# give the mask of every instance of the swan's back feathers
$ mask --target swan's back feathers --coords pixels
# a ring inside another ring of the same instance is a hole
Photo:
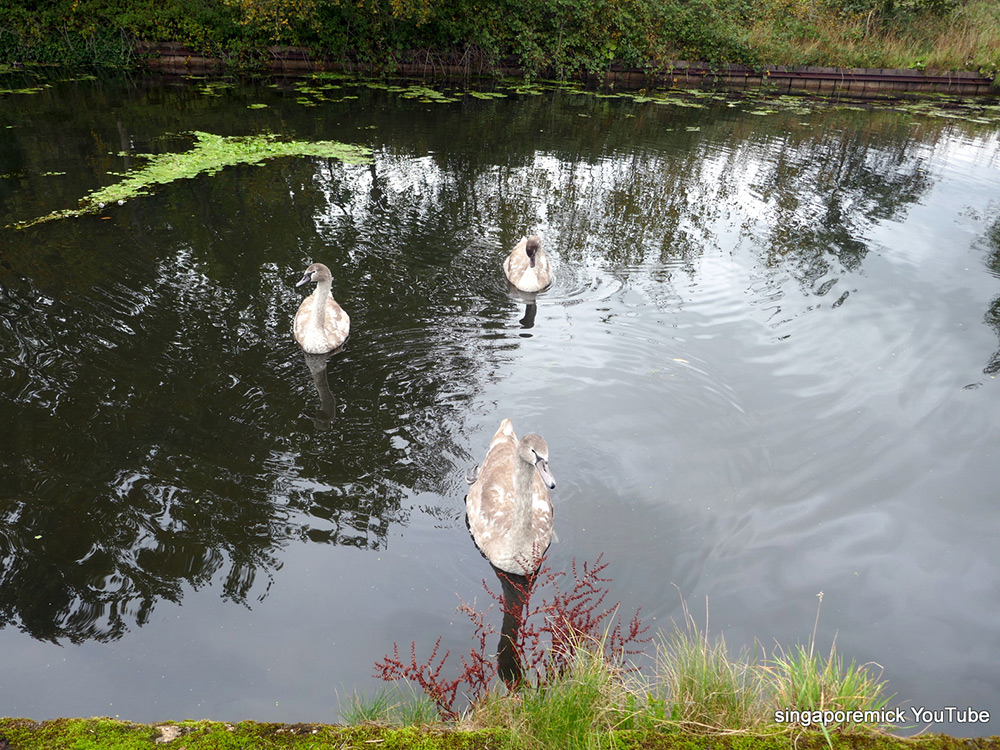
[[[518,442],[510,420],[505,419],[491,441],[487,455],[480,467],[475,483],[469,489],[466,499],[468,525],[476,545],[494,566],[509,573],[522,575],[534,572],[552,539],[553,511],[548,488],[538,473],[532,467],[531,496],[531,530],[529,538],[520,538],[517,521],[514,472],[518,462],[524,462],[517,456]]]
[[[350,317],[332,297],[326,297],[322,326],[316,326],[314,322],[314,306],[318,302],[314,293],[302,301],[294,319],[294,337],[304,352],[311,354],[324,354],[336,350],[346,342],[350,331]]]

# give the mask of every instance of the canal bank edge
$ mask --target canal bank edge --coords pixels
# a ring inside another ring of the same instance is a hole
[[[602,74],[582,73],[573,77],[587,82],[633,89],[648,87],[671,87],[712,88],[737,91],[763,88],[780,94],[791,93],[849,96],[859,98],[874,98],[888,96],[917,96],[936,93],[958,96],[1000,96],[994,80],[972,71],[928,71],[897,69],[767,66],[758,69],[736,64],[711,65],[707,63],[678,61],[669,63],[663,70],[651,71],[614,63]],[[438,59],[397,64],[387,68],[315,56],[302,47],[269,47],[264,68],[276,73],[300,75],[323,71],[370,74],[376,73],[403,76],[446,76],[488,75],[492,77],[523,77],[526,72],[512,61],[492,70],[472,70],[466,65]],[[198,74],[222,71],[228,67],[224,59],[200,54],[178,43],[157,43],[139,42],[136,49],[145,68],[161,72],[180,74]]]
[[[328,724],[189,721],[141,724],[107,718],[65,719],[37,722],[26,719],[0,718],[0,750],[139,750],[158,748],[184,748],[188,750],[222,750],[285,748],[292,750],[334,748],[420,748],[424,750],[495,750],[524,747],[515,733],[496,729],[462,730],[442,725],[394,728],[376,725],[338,726]],[[599,739],[620,750],[788,750],[844,750],[1000,750],[1000,737],[964,738],[936,735],[903,738],[876,732],[830,733],[828,737],[819,732],[784,733],[769,735],[733,734],[719,735],[645,731],[616,731]]]

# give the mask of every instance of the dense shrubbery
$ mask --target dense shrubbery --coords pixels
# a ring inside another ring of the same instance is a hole
[[[314,52],[389,67],[408,58],[459,61],[471,71],[487,72],[512,59],[534,74],[565,76],[582,70],[599,72],[614,61],[653,69],[678,59],[751,64],[810,64],[883,67],[980,68],[990,72],[1000,68],[1000,4],[993,0],[48,0],[8,0],[0,6],[0,61],[88,63],[122,66],[133,60],[136,40],[181,42],[200,52],[221,56],[235,64],[250,65],[267,56],[269,45],[303,46]]]

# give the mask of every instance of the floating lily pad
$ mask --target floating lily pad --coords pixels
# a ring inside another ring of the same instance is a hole
[[[407,88],[401,93],[404,98],[415,98],[423,102],[445,103],[459,101],[456,97],[450,96],[442,92],[423,86],[414,85]]]
[[[216,97],[221,96],[222,90],[235,87],[233,83],[225,81],[211,81],[199,86],[197,89],[202,95],[207,96]]]

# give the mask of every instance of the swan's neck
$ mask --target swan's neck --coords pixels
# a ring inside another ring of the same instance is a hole
[[[516,539],[515,549],[528,551],[533,556],[534,533],[532,528],[533,514],[533,490],[535,467],[531,464],[519,458],[515,459],[516,465],[514,477],[514,510],[515,520],[512,532]],[[535,560],[524,560],[523,565],[531,565]]]
[[[327,304],[327,299],[330,298],[332,282],[328,281],[319,281],[313,293],[312,318],[313,323],[316,328],[322,330],[324,327],[325,316]]]

